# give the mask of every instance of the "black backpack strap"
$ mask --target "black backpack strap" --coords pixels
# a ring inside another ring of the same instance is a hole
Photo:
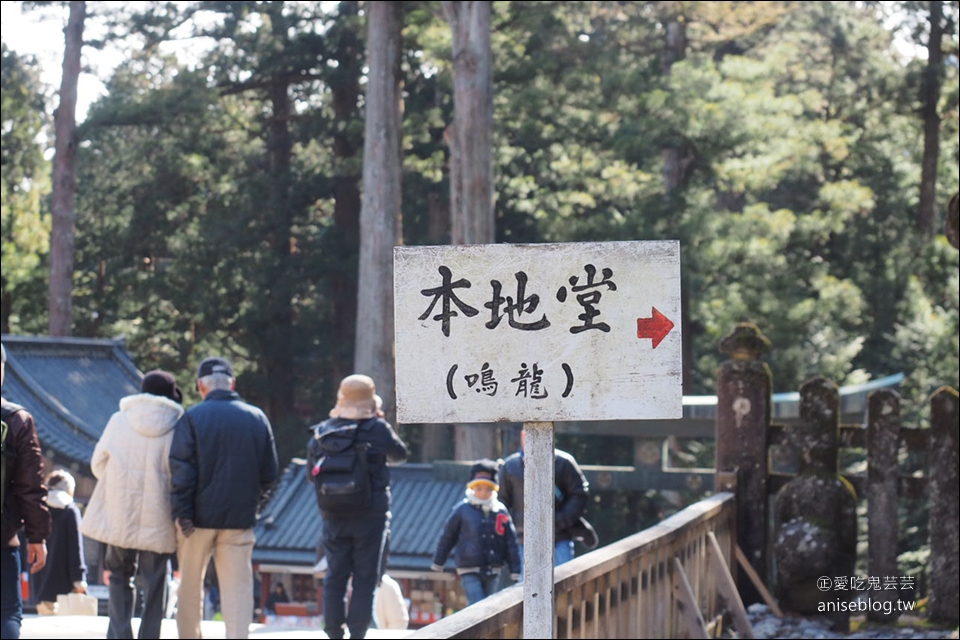
[[[315,437],[321,450],[324,450],[324,439],[331,436],[339,436],[345,438],[345,444],[330,453],[335,453],[340,451],[344,451],[352,447],[356,446],[357,437],[360,427],[360,423],[349,423],[339,426],[333,426],[326,422],[319,424]],[[354,427],[349,430],[344,427]],[[369,445],[365,443],[363,444],[368,447]]]
[[[5,423],[10,416],[24,408],[19,405],[5,401],[4,399],[0,405],[0,417]],[[10,459],[16,458],[16,453],[13,446],[9,447],[3,441],[2,452],[3,458]],[[4,435],[5,439],[10,437],[10,430],[8,424]],[[3,473],[6,475],[6,468]]]
[[[368,451],[371,447],[371,443],[364,443],[367,454],[366,456],[368,463],[378,465],[386,464],[386,456],[384,453]],[[376,422],[380,418],[376,417],[369,418],[362,422],[358,427],[358,431],[361,429],[367,429]]]
[[[9,416],[18,411],[25,410],[22,406],[3,400],[0,406],[0,419],[5,421]]]

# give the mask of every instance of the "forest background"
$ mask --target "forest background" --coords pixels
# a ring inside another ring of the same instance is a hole
[[[943,234],[946,203],[958,188],[958,2],[235,2],[27,2],[24,11],[57,10],[86,36],[72,41],[79,71],[80,51],[120,45],[125,59],[103,80],[106,89],[74,131],[63,134],[65,89],[43,85],[37,59],[2,46],[2,332],[124,338],[140,369],[173,370],[187,391],[199,360],[216,353],[234,360],[243,397],[265,408],[273,422],[282,459],[304,455],[307,426],[323,419],[334,401],[337,382],[356,368],[373,373],[392,412],[392,301],[374,293],[359,256],[372,237],[382,246],[463,243],[456,216],[460,173],[454,94],[464,68],[454,69],[458,11],[486,12],[491,63],[487,93],[492,115],[489,241],[512,243],[679,239],[682,259],[684,394],[714,394],[720,341],[739,321],[755,322],[770,339],[775,391],[796,391],[805,379],[821,374],[844,386],[902,371],[909,418],[924,424],[923,402],[939,385],[960,383],[960,287],[957,251]],[[506,456],[516,441],[516,429],[492,439],[464,439],[454,425],[399,425],[416,461]],[[658,496],[596,494],[593,511],[606,542],[655,522],[670,506]],[[585,464],[632,465],[631,445],[607,438],[560,436],[557,443]],[[378,158],[397,178],[396,192],[375,193],[391,181],[365,183],[364,138],[396,124],[397,152]],[[385,73],[398,99],[373,103],[376,73]],[[56,191],[59,158],[71,158],[75,175]],[[52,291],[59,272],[67,277],[66,316]],[[681,453],[710,467],[708,445]],[[169,43],[193,43],[190,56],[179,54]],[[393,6],[377,24],[368,17]]]

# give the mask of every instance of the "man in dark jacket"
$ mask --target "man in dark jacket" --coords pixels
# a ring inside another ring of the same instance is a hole
[[[308,445],[308,471],[313,482],[323,471],[324,454],[319,442],[327,434],[350,434],[360,446],[356,448],[366,455],[370,482],[369,507],[354,513],[332,512],[320,508],[323,521],[322,543],[328,567],[324,580],[323,602],[325,631],[331,639],[344,638],[343,623],[347,624],[351,638],[364,638],[371,621],[374,590],[380,581],[381,561],[389,542],[390,499],[388,462],[398,464],[407,459],[407,448],[387,421],[382,419],[381,400],[376,394],[374,381],[366,375],[350,375],[341,382],[336,406],[329,413],[330,419],[315,427],[315,435]],[[352,592],[348,614],[345,605],[347,585],[352,573]]]
[[[584,517],[588,501],[589,484],[574,457],[565,451],[555,449],[555,476],[554,480],[555,510],[555,566],[574,559],[574,540],[580,540],[587,549],[593,549],[598,541],[594,530]],[[521,450],[505,459],[500,472],[500,486],[499,499],[508,509],[513,519],[519,539],[521,556],[523,555],[524,525],[524,432],[521,432]]]
[[[203,584],[210,557],[214,554],[221,593],[221,606],[228,638],[247,638],[253,617],[253,577],[251,559],[255,539],[254,530],[257,512],[276,480],[278,465],[273,433],[268,419],[260,409],[242,401],[234,390],[236,382],[231,364],[222,358],[208,358],[201,363],[198,372],[198,388],[204,401],[186,412],[177,423],[170,453],[172,515],[177,525],[178,556],[181,579],[178,595],[177,624],[180,638],[199,638],[203,604]]]
[[[42,455],[33,417],[24,409],[1,398],[2,418],[8,429],[3,448],[5,471],[4,503],[2,507],[2,525],[0,529],[0,638],[19,639],[22,616],[22,603],[20,583],[20,543],[18,532],[23,526],[28,544],[27,558],[31,573],[38,573],[46,563],[47,551],[45,542],[51,531],[51,518],[45,502],[47,490],[43,483]],[[5,376],[6,353],[1,344],[2,360],[0,364],[0,387]]]

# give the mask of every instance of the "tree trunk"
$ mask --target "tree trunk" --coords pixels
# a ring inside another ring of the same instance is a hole
[[[346,19],[340,39],[340,46],[336,56],[338,63],[337,81],[331,84],[335,117],[339,125],[333,139],[334,166],[333,189],[335,201],[334,210],[334,223],[342,259],[346,263],[352,263],[358,251],[361,204],[359,165],[357,161],[357,142],[351,134],[351,122],[357,113],[362,69],[361,44],[352,24],[359,12],[359,3],[355,0],[340,2],[339,9],[341,18]],[[355,274],[339,272],[333,275],[332,290],[335,299],[333,337],[337,351],[334,356],[331,375],[335,383],[352,372],[353,356],[349,349],[354,345],[357,314],[357,283]]]
[[[938,112],[938,106],[941,90],[942,58],[941,44],[943,32],[943,1],[930,1],[930,29],[928,45],[928,62],[924,72],[921,97],[924,134],[924,146],[917,226],[923,238],[928,241],[933,236],[936,216],[936,191],[939,148],[939,138],[940,118]]]
[[[271,116],[267,125],[267,158],[270,173],[268,223],[268,241],[271,254],[263,275],[270,281],[261,283],[267,294],[267,302],[259,312],[262,329],[257,336],[261,342],[261,364],[266,381],[267,412],[276,429],[281,433],[292,417],[296,396],[295,392],[293,300],[295,282],[290,278],[292,257],[291,240],[293,225],[293,211],[290,201],[290,172],[293,144],[289,128],[292,108],[289,92],[289,80],[279,74],[271,80],[267,90],[267,96],[271,106]],[[270,17],[271,35],[279,43],[287,43],[287,23],[281,14],[282,8],[282,2],[266,10]]]
[[[356,333],[355,372],[371,376],[375,381],[378,393],[383,399],[388,421],[395,422],[395,395],[393,251],[400,237],[402,156],[400,47],[403,9],[401,3],[376,2],[368,4],[368,63],[369,69],[366,102],[363,171],[363,197],[360,220],[360,251]]]
[[[421,435],[421,444],[419,461],[425,463],[430,463],[436,460],[441,459],[449,458],[450,454],[448,449],[449,443],[454,436],[454,430],[451,425],[443,424],[426,424],[422,426]]]
[[[669,77],[674,63],[685,58],[686,41],[686,25],[676,15],[666,23],[666,30],[665,44],[662,59],[662,72],[665,77]],[[689,163],[689,159],[684,157],[681,148],[669,146],[662,150],[664,192],[667,199],[685,180],[686,167]]]
[[[493,115],[491,29],[491,1],[464,1],[460,2],[442,2],[443,12],[452,29],[454,69],[454,121],[448,136],[451,149],[451,244],[493,243],[494,237],[492,145]]]
[[[453,429],[450,425],[432,424],[427,424],[422,427],[421,440],[420,461],[426,463],[449,456],[446,452],[446,445],[454,436]],[[450,211],[443,201],[441,193],[434,192],[427,195],[427,202],[429,221],[429,239],[432,244],[449,244]]]
[[[664,197],[669,201],[677,189],[685,184],[687,177],[687,170],[692,160],[689,153],[685,153],[679,146],[668,146],[662,149],[663,170],[662,170]],[[682,350],[683,392],[688,393],[692,386],[691,378],[694,367],[692,321],[690,304],[689,285],[681,278],[681,295],[683,302],[681,306]],[[670,76],[673,64],[685,58],[687,42],[686,35],[686,22],[681,20],[679,16],[674,16],[666,21],[665,41],[661,59],[662,74],[666,77]]]
[[[454,120],[446,135],[450,150],[451,212],[451,244],[485,244],[494,242],[493,177],[492,151],[493,111],[491,29],[492,3],[487,1],[443,1],[442,6],[443,13],[452,30],[454,72]],[[455,425],[455,456],[459,461],[497,456],[497,429]]]
[[[69,18],[65,33],[65,44],[59,104],[55,114],[55,150],[51,201],[52,221],[50,259],[50,278],[48,294],[49,314],[49,331],[52,336],[70,336],[72,332],[72,286],[75,246],[75,198],[76,192],[75,177],[77,145],[76,105],[86,7],[86,1],[70,1],[69,6]]]
[[[269,90],[272,114],[268,129],[268,151],[271,176],[270,211],[271,219],[269,241],[273,256],[271,273],[276,276],[271,283],[263,283],[268,292],[266,308],[261,310],[264,332],[260,335],[263,340],[262,361],[268,387],[268,411],[271,421],[280,426],[290,418],[295,402],[295,385],[293,347],[293,280],[287,274],[292,273],[291,258],[292,209],[290,205],[289,191],[292,142],[289,130],[289,121],[291,108],[287,80],[276,79]]]

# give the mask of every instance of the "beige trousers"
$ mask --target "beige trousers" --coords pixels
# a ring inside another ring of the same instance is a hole
[[[220,591],[221,607],[225,625],[226,638],[248,638],[250,624],[253,617],[253,576],[251,560],[255,537],[253,529],[206,529],[198,528],[187,538],[178,528],[177,533],[179,567],[182,580],[178,592],[177,623],[179,638],[202,638],[201,629],[204,594],[203,589],[205,574],[212,553],[214,559]]]
[[[48,601],[40,601],[37,605],[37,614],[41,616],[53,615],[57,615],[57,603]]]

